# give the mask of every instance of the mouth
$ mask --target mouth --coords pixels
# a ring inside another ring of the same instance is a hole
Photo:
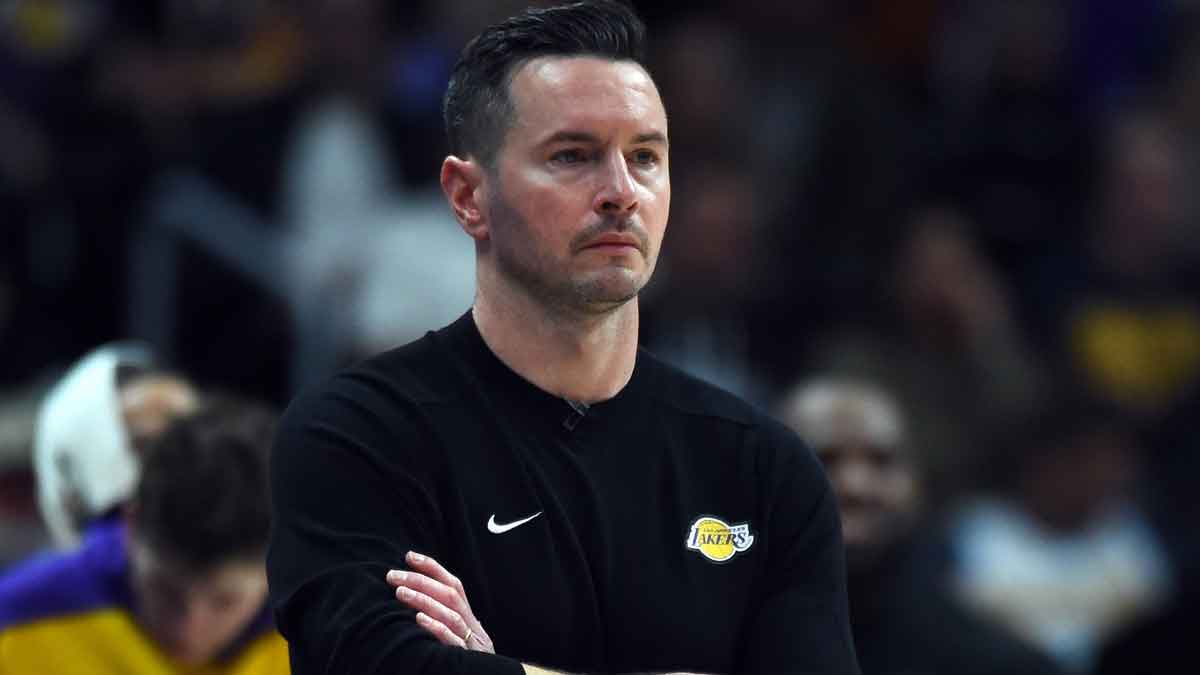
[[[610,250],[614,251],[625,250],[638,250],[637,245],[616,243],[600,243],[587,246],[584,250]]]
[[[641,251],[641,247],[640,243],[636,238],[616,235],[607,235],[596,239],[583,247],[584,250],[598,250],[615,252],[629,250]]]

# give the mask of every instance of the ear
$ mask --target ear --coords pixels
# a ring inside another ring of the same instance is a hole
[[[452,155],[446,157],[441,168],[440,181],[444,193],[456,218],[465,232],[478,242],[489,238],[489,229],[481,203],[484,174],[484,170],[475,159],[463,159]]]

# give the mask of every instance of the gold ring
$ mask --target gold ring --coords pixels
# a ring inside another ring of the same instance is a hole
[[[468,631],[464,639],[464,645],[469,645],[469,641],[473,635],[473,630],[468,626]]]

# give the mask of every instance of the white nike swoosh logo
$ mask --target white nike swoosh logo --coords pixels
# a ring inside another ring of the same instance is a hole
[[[528,522],[539,516],[543,512],[537,512],[535,514],[514,522],[503,524],[498,524],[495,520],[495,515],[492,514],[487,524],[488,531],[495,534],[501,534],[507,532]]]

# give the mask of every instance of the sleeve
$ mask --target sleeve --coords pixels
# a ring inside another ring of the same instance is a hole
[[[388,410],[372,397],[372,389],[361,384],[342,381],[340,385],[294,402],[281,422],[271,458],[273,525],[267,560],[270,598],[278,627],[288,642],[292,672],[299,675],[435,673],[523,674],[522,665],[511,659],[441,645],[415,622],[415,612],[399,603],[385,580],[386,570],[403,566],[404,555],[409,549],[439,555],[439,511],[419,461],[424,447],[414,413]]]
[[[759,590],[759,602],[744,627],[740,673],[824,675],[860,675],[850,628],[843,544],[835,495],[818,460],[793,433],[779,426],[772,435],[776,462],[767,472],[768,520],[770,539],[766,574]]]

